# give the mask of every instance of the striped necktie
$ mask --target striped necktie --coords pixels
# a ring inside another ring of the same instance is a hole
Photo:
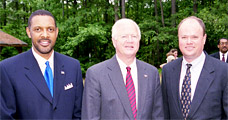
[[[137,115],[136,100],[136,96],[134,84],[130,71],[132,69],[129,67],[125,68],[127,69],[126,82],[126,87],[129,99],[133,114],[135,120],[136,120]]]
[[[181,95],[181,97],[182,111],[184,118],[185,119],[186,119],[190,110],[191,104],[191,76],[190,67],[193,65],[189,64],[186,64],[187,66],[186,74],[183,81]]]

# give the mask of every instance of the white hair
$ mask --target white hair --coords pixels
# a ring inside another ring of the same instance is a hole
[[[112,38],[116,39],[118,31],[118,26],[119,28],[118,24],[123,23],[124,23],[128,22],[133,24],[136,28],[139,38],[140,40],[141,38],[141,32],[139,27],[136,22],[130,19],[126,18],[121,18],[123,19],[120,19],[117,21],[115,23],[112,27]]]

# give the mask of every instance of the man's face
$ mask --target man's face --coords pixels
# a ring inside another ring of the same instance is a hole
[[[113,38],[113,44],[116,50],[116,54],[121,58],[131,58],[135,57],[137,52],[139,48],[139,43],[140,39],[135,25],[131,23],[122,23],[118,25],[118,32],[115,38]]]
[[[38,16],[34,16],[31,21],[31,26],[29,29],[27,26],[26,30],[28,37],[32,39],[32,45],[34,49],[35,52],[42,56],[42,55],[51,53],[51,51],[52,51],[56,41],[58,33],[58,28],[56,28],[54,20],[52,17],[45,15],[36,15]]]
[[[226,53],[228,50],[228,40],[226,39],[221,39],[219,45],[218,44],[219,51],[223,52],[221,53]]]
[[[181,24],[181,25],[178,31],[179,45],[179,47],[183,55],[188,62],[190,62],[194,60],[195,59],[200,56],[204,48],[204,45],[206,41],[206,35],[207,34],[203,35],[203,30],[199,23],[195,20],[193,19],[189,19],[185,21]]]

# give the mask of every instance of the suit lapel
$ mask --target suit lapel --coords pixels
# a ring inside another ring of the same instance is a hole
[[[130,104],[127,93],[123,78],[119,65],[117,61],[116,56],[114,56],[114,57],[110,59],[107,65],[107,71],[114,88],[117,93],[122,104],[129,118],[132,119],[134,118],[133,115]]]
[[[148,74],[146,70],[146,67],[141,64],[142,63],[138,60],[136,60],[137,69],[138,75],[138,107],[137,114],[137,118],[140,118],[141,115],[140,115],[142,112],[144,107],[146,94],[147,92],[146,93],[148,82]]]
[[[53,104],[53,109],[55,108],[58,102],[59,96],[61,94],[61,90],[62,92],[64,88],[64,84],[63,84],[65,80],[65,74],[66,74],[64,70],[64,65],[60,58],[59,57],[58,53],[55,52],[54,55],[54,89],[53,87],[54,91],[54,95],[53,98],[54,96],[53,102],[54,106]]]
[[[25,71],[26,71],[25,74],[27,77],[39,91],[51,104],[52,102],[52,98],[49,90],[42,73],[36,60],[34,56],[33,55],[32,50],[30,50],[26,53],[26,57],[25,62],[26,60]]]
[[[174,105],[178,107],[176,109],[177,113],[182,113],[181,109],[180,95],[179,90],[180,75],[182,63],[183,58],[180,58],[174,61],[176,63],[172,65],[174,66],[172,67],[170,72],[171,76],[170,80],[172,80],[171,84],[172,94],[174,95],[172,95],[176,105]],[[182,114],[180,115],[183,116]]]
[[[191,109],[189,115],[189,117],[193,116],[194,114],[195,113],[202,102],[207,92],[207,91],[211,84],[214,79],[215,75],[213,66],[213,62],[211,62],[209,57],[207,56],[209,55],[206,55],[206,59],[198,81],[195,92],[192,103]]]

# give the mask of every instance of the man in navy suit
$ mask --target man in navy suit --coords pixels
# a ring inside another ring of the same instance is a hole
[[[165,116],[166,119],[201,119],[199,120],[208,119],[227,119],[228,113],[228,64],[212,57],[203,51],[206,40],[205,26],[202,20],[194,16],[191,16],[181,21],[178,27],[178,31],[179,47],[183,55],[184,56],[165,65],[162,72],[162,86],[164,106]]]
[[[139,42],[141,38],[140,30],[137,24],[132,20],[124,18],[119,20],[113,25],[112,30],[112,41],[116,51],[116,55],[115,55],[110,59],[95,65],[91,67],[87,70],[85,83],[85,87],[83,95],[82,114],[82,118],[91,120],[110,119],[128,120],[130,119],[134,120],[147,119],[163,119],[163,106],[161,89],[160,82],[160,78],[157,69],[153,66],[140,60],[136,59],[136,54],[139,48]]]
[[[218,40],[218,45],[217,45],[219,49],[219,52],[218,52],[211,54],[211,56],[216,58],[227,63],[228,63],[228,51],[227,53],[228,49],[228,39],[226,38],[222,38]]]
[[[53,50],[57,37],[58,33],[58,29],[56,25],[56,22],[53,16],[50,12],[43,10],[38,10],[33,12],[29,18],[28,25],[26,29],[27,35],[32,41],[32,48],[28,51],[0,62],[0,77],[1,75],[0,84],[1,88],[0,107],[0,111],[1,119],[81,119],[81,106],[83,87],[81,70],[80,65],[78,60],[69,57],[56,52]]]

